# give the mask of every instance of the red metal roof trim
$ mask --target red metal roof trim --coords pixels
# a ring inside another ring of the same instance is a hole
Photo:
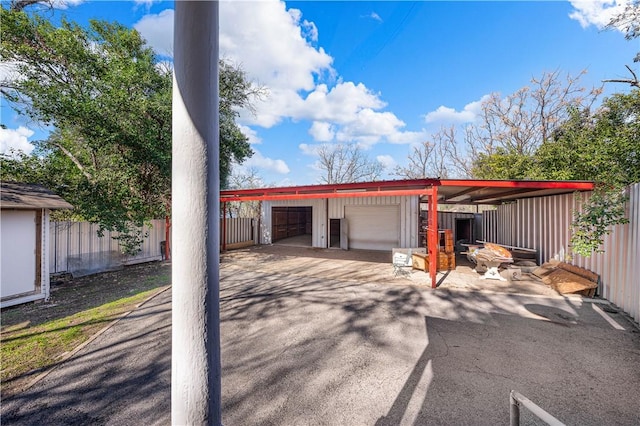
[[[464,180],[444,179],[439,181],[441,186],[468,186],[479,187],[502,188],[525,188],[548,189],[563,189],[586,190],[590,190],[594,189],[594,183],[589,181],[541,181],[519,180]]]
[[[425,195],[429,194],[432,186],[454,187],[499,188],[542,189],[555,189],[590,190],[594,189],[594,183],[585,181],[518,181],[496,180],[415,179],[417,180],[401,180],[336,184],[330,184],[249,189],[225,190],[220,192],[220,202],[238,201],[332,198]]]

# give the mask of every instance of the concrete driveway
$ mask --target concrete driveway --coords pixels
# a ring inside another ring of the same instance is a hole
[[[275,248],[253,248],[223,255],[221,303],[223,378],[223,417],[225,425],[318,425],[509,424],[509,390],[516,389],[565,423],[585,425],[638,424],[640,420],[640,333],[623,315],[601,311],[608,307],[572,298],[439,288],[435,291],[393,276],[385,260],[340,260],[335,252],[300,249],[294,254]],[[170,292],[165,293],[122,321],[27,392],[2,403],[2,424],[166,424],[170,423]],[[524,409],[523,424],[536,424]],[[623,327],[617,330],[604,316]]]

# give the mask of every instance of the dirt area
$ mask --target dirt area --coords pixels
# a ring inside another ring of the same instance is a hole
[[[28,322],[31,327],[49,321],[66,317],[85,310],[89,309],[148,290],[169,284],[171,280],[171,271],[170,262],[152,262],[143,264],[129,266],[117,271],[109,272],[73,279],[57,281],[52,280],[50,301],[30,303],[2,309],[0,321],[3,329],[19,323]]]
[[[235,270],[253,270],[257,268],[262,272],[280,272],[286,270],[293,274],[329,279],[430,287],[430,281],[428,273],[406,267],[403,274],[395,275],[390,252],[379,251],[326,249],[277,245],[260,245],[221,254],[221,268]],[[2,310],[1,323],[3,328],[27,321],[34,326],[50,320],[60,318],[147,290],[169,284],[171,280],[171,262],[152,262],[126,267],[121,270],[62,281],[53,281],[51,287],[51,297],[49,301],[24,304]],[[458,256],[456,270],[437,273],[438,288],[529,294],[558,295],[555,291],[530,274],[523,274],[523,279],[518,281],[480,280],[481,275],[473,271],[473,265],[463,256]]]
[[[391,252],[362,250],[345,250],[280,245],[276,244],[249,247],[245,249],[230,251],[221,255],[221,268],[252,270],[259,266],[261,272],[286,272],[302,276],[328,279],[362,281],[373,283],[384,283],[392,285],[414,285],[427,288],[431,286],[430,276],[422,271],[406,267],[401,274],[394,274]],[[473,271],[474,265],[462,255],[457,255],[456,260],[457,269],[450,271],[440,271],[437,275],[438,289],[462,289],[478,291],[558,296],[557,292],[546,285],[538,278],[530,274],[523,273],[521,280],[510,280],[502,281],[490,279],[481,279],[482,275]],[[508,277],[503,270],[502,275]]]

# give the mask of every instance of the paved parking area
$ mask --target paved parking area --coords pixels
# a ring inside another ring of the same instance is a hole
[[[365,254],[325,251],[258,247],[224,254],[221,265],[221,297],[223,384],[223,419],[225,425],[316,425],[509,424],[509,391],[514,388],[569,425],[639,424],[640,388],[640,332],[621,314],[603,312],[605,306],[557,296],[442,287],[435,290],[412,280],[392,277],[390,264],[382,257],[354,258]],[[121,322],[29,391],[1,405],[4,424],[169,424],[170,408],[170,291]],[[524,409],[523,424],[537,424]],[[624,329],[615,329],[602,314]]]
[[[516,389],[567,424],[638,424],[640,400],[640,333],[620,314],[607,314],[626,329],[616,331],[590,303],[583,303],[581,299],[537,294],[514,294],[509,291],[470,291],[461,287],[432,289],[391,277],[389,263],[331,259],[334,253],[318,252],[305,258],[300,250],[295,257],[266,248],[234,253],[235,260],[222,264],[226,282],[222,293],[223,331],[223,379],[225,424],[339,424],[362,425],[439,424],[509,424],[509,390]],[[272,257],[272,263],[251,268],[257,252]],[[360,281],[352,278],[376,270],[375,276]]]

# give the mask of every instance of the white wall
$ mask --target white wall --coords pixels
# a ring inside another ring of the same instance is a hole
[[[36,211],[30,210],[26,211],[18,210],[0,210],[0,256],[1,262],[0,267],[1,297],[3,298],[19,294],[33,292],[37,289],[35,285],[36,277],[36,259],[35,255],[36,247]]]

